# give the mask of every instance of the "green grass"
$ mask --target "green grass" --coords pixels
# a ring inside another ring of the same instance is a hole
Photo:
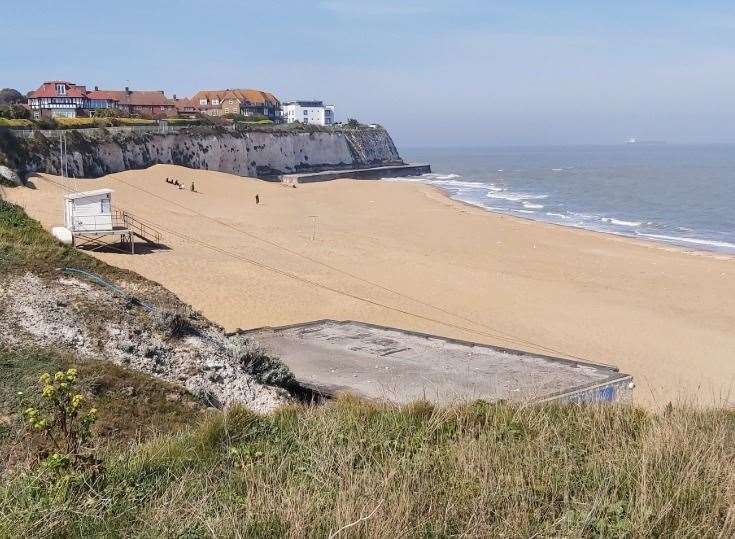
[[[54,349],[34,347],[30,348],[10,349],[0,347],[0,417],[6,418],[0,425],[0,457],[0,474],[6,465],[15,465],[22,451],[22,426],[18,414],[38,392],[38,378],[42,373],[63,370],[73,366],[79,370],[80,387],[95,400],[101,415],[97,430],[102,446],[114,447],[165,432],[177,431],[193,422],[203,408],[194,398],[175,386],[116,366],[106,361],[77,361],[72,355]]]
[[[37,221],[30,219],[20,207],[0,199],[0,275],[15,272],[33,271],[38,274],[48,274],[66,266],[71,266],[112,276],[117,275],[132,275],[127,272],[113,268],[78,250],[59,244]]]
[[[31,120],[23,119],[12,119],[0,118],[0,127],[5,127],[19,129],[26,129],[33,128],[34,124]]]
[[[109,535],[211,537],[259,536],[324,537],[346,526],[345,536],[371,537],[508,536],[622,537],[627,536],[691,537],[729,536],[733,533],[735,418],[732,412],[677,409],[659,416],[622,406],[593,407],[559,406],[526,407],[478,403],[454,409],[436,409],[423,402],[399,409],[344,399],[320,408],[289,407],[264,418],[239,408],[211,415],[196,428],[177,435],[168,435],[108,456],[103,478],[62,491],[47,488],[36,474],[14,477],[0,491],[0,535],[105,536]]]

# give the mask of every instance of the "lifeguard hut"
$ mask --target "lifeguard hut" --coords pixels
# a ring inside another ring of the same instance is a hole
[[[106,245],[106,238],[111,236],[115,237],[119,236],[121,245],[129,244],[131,253],[135,252],[134,235],[156,246],[160,241],[160,234],[125,212],[113,208],[112,201],[112,189],[100,189],[90,191],[71,193],[64,195],[64,220],[65,228],[70,232],[72,245],[77,247],[88,246],[98,248]]]

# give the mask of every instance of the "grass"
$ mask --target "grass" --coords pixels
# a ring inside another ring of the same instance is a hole
[[[35,474],[13,477],[0,491],[0,535],[97,536],[264,536],[325,537],[341,529],[349,537],[542,536],[591,536],[730,537],[735,531],[735,479],[734,475],[735,417],[732,412],[673,409],[665,415],[652,415],[629,407],[521,406],[479,403],[443,410],[421,402],[402,408],[378,406],[347,398],[322,407],[288,407],[264,418],[238,408],[208,416],[198,427],[176,435],[167,435],[107,456],[107,472],[102,478],[64,490],[41,488],[44,480]]]
[[[10,349],[0,347],[0,417],[5,418],[0,424],[0,456],[5,456],[0,461],[0,472],[6,467],[16,465],[19,460],[27,460],[28,455],[21,442],[22,427],[18,413],[37,390],[39,376],[44,372],[53,372],[73,367],[78,368],[80,384],[85,393],[93,397],[100,410],[101,417],[97,429],[102,445],[108,449],[163,433],[177,431],[192,423],[203,408],[196,400],[181,389],[172,385],[114,365],[104,361],[89,361],[79,362],[70,354],[47,348],[32,348]]]
[[[31,120],[23,119],[12,119],[0,118],[0,127],[5,127],[19,129],[26,129],[33,128],[34,124]]]
[[[78,250],[59,244],[37,221],[30,219],[20,207],[0,199],[0,275],[7,273],[31,271],[38,274],[48,274],[66,266],[71,266],[112,276],[119,275],[132,275],[127,272],[113,268]]]

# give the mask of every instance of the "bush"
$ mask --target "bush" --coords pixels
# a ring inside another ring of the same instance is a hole
[[[73,118],[57,118],[56,121],[59,127],[64,128],[92,128],[97,127],[99,121],[105,121],[98,118],[75,117]]]
[[[41,118],[35,121],[36,126],[40,129],[50,130],[57,129],[58,125],[57,121],[53,118]]]
[[[8,105],[0,105],[0,118],[13,119],[30,119],[31,117],[30,111],[22,105],[14,104],[10,104]]]
[[[196,333],[196,329],[191,323],[189,313],[177,310],[162,309],[155,311],[153,317],[157,328],[168,338],[177,338]]]
[[[152,119],[140,118],[114,118],[113,122],[117,125],[124,126],[143,126],[156,125],[157,121]]]
[[[290,390],[296,386],[295,377],[288,367],[277,357],[268,355],[258,342],[241,336],[235,336],[230,343],[230,355],[240,363],[244,371],[251,375],[258,381],[263,384],[279,386]]]
[[[42,400],[38,407],[28,407],[23,413],[31,434],[40,434],[41,438],[36,450],[42,466],[59,474],[71,468],[76,469],[84,468],[97,462],[90,444],[92,434],[91,429],[97,418],[97,411],[76,388],[77,369],[70,369],[65,372],[60,370],[53,376],[46,371],[39,379]]]
[[[186,118],[182,117],[180,118],[169,118],[166,120],[169,125],[202,125],[202,120],[198,118]]]
[[[118,108],[106,108],[102,109],[97,109],[94,114],[95,117],[102,118],[126,118],[130,117],[130,114],[123,110]]]
[[[0,90],[0,104],[17,104],[26,102],[26,98],[18,91],[14,89],[6,88]]]

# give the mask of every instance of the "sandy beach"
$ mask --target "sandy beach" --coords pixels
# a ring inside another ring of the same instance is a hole
[[[681,250],[604,234],[538,223],[493,213],[454,201],[431,187],[410,183],[343,180],[290,187],[214,172],[159,165],[147,170],[119,173],[97,180],[64,180],[69,188],[85,190],[107,187],[114,189],[113,204],[161,227],[168,250],[146,251],[133,255],[110,252],[93,253],[108,263],[132,270],[167,287],[205,315],[228,329],[274,326],[325,318],[358,320],[509,347],[615,365],[636,378],[636,402],[656,407],[680,398],[703,404],[735,404],[735,261],[730,257]],[[42,175],[31,179],[37,189],[5,189],[8,200],[20,204],[47,228],[63,223],[60,177]],[[178,179],[187,189],[179,190],[165,182],[166,176]],[[187,190],[193,180],[199,193]]]

